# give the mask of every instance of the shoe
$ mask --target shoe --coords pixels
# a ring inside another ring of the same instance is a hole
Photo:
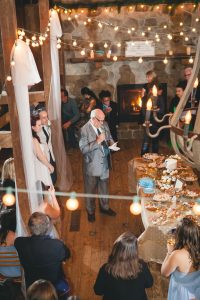
[[[116,212],[110,208],[107,210],[106,210],[101,207],[100,208],[100,213],[105,214],[109,216],[116,216]]]
[[[88,212],[88,221],[91,223],[95,222],[95,214],[93,213],[94,214],[89,214]]]

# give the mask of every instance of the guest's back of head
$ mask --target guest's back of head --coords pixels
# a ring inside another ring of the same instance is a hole
[[[56,300],[58,299],[56,291],[54,287],[50,281],[44,280],[37,280],[28,288],[27,293],[27,300]]]
[[[15,207],[14,209],[10,209],[12,210],[7,212],[6,211],[1,215],[0,220],[0,244],[2,244],[6,242],[6,238],[9,231],[15,232],[16,228],[16,214]]]
[[[29,220],[28,225],[30,231],[32,235],[40,236],[45,235],[50,231],[52,223],[49,217],[43,213],[39,212],[36,212],[32,214]]]

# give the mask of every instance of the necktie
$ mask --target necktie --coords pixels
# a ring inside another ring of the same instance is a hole
[[[104,153],[107,159],[108,165],[109,170],[111,167],[111,162],[110,151],[107,144],[105,140],[101,142],[102,148],[103,146]],[[97,127],[97,134],[100,135],[102,133]]]
[[[101,145],[104,147],[102,148],[108,149],[108,147],[106,141],[105,140],[101,142]],[[97,127],[97,132],[99,136],[101,133],[102,133]]]
[[[49,135],[46,130],[45,127],[42,127],[42,129],[46,137],[46,141],[48,144],[49,139]]]

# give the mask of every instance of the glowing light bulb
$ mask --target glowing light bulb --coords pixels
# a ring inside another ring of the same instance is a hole
[[[8,191],[2,198],[2,201],[5,206],[11,206],[15,204],[15,197],[12,193]]]
[[[71,21],[72,18],[70,17],[68,17],[68,21]]]
[[[89,17],[88,20],[87,20],[89,24],[91,21],[91,19]]]
[[[11,62],[11,66],[15,66],[15,61],[13,59]]]
[[[111,50],[108,50],[107,54],[106,55],[107,58],[110,58],[111,56]]]
[[[13,78],[9,75],[9,77],[8,75],[6,79],[8,80],[6,81],[11,81],[12,79]]]
[[[159,37],[155,40],[158,42],[160,42],[160,38]]]
[[[129,28],[127,32],[129,33],[127,34],[131,34],[131,30]]]
[[[172,8],[172,6],[168,6],[168,9],[171,10]]]
[[[105,12],[107,13],[108,12],[108,8],[105,8]]]
[[[46,39],[48,36],[48,34],[46,33],[44,35]]]
[[[149,44],[149,41],[147,40],[146,39],[145,44]]]
[[[169,50],[169,54],[170,56],[173,55],[173,51],[171,50]]]
[[[195,21],[198,22],[199,22],[199,18],[196,18]]]
[[[149,30],[147,31],[151,31],[151,27],[146,28]]]
[[[26,39],[26,44],[29,45],[30,43],[30,39]]]
[[[173,40],[171,39],[173,38],[171,34],[168,34],[167,36],[169,40]]]
[[[141,35],[144,36],[145,36],[145,32],[142,32]]]
[[[92,49],[94,45],[91,41],[89,44],[90,49],[91,47]]]
[[[158,6],[156,6],[156,8],[158,11],[160,7]]]
[[[86,26],[87,24],[87,22],[85,20],[83,24]]]
[[[133,201],[133,202],[130,206],[130,211],[133,215],[137,215],[141,214],[142,209],[141,205],[139,201],[139,197],[138,196],[134,196]]]
[[[74,47],[77,46],[77,43],[75,39],[72,44]]]
[[[189,45],[186,49],[187,56],[188,55],[192,54],[191,53],[191,47]]]
[[[21,32],[23,31],[19,30],[17,31],[18,35],[21,35]]]
[[[196,214],[194,215],[200,216],[200,199],[197,199],[197,200],[193,207],[193,212]]]
[[[76,13],[75,16],[74,16],[76,20],[78,17],[78,15]]]
[[[32,42],[31,46],[34,47],[36,47],[36,43],[34,42]]]
[[[121,43],[119,43],[121,42],[117,43],[117,47],[120,48],[121,47]]]
[[[150,111],[152,108],[152,102],[151,98],[149,98],[146,105],[146,109]]]
[[[167,27],[167,25],[164,25],[163,28],[166,29]]]
[[[48,24],[49,28],[51,25],[51,23],[49,21]]]
[[[98,24],[99,28],[102,28],[102,24],[99,22]]]
[[[159,36],[157,33],[155,36],[156,39],[160,37]]]
[[[167,57],[165,57],[163,61],[164,64],[167,64],[168,62]]]
[[[152,93],[154,97],[157,97],[157,88],[155,84],[152,89]]]
[[[108,44],[106,43],[104,43],[104,48],[108,48]]]
[[[76,198],[76,193],[72,192],[69,199],[66,201],[66,205],[67,209],[71,211],[75,211],[79,206],[79,203],[77,199]]]
[[[192,28],[192,32],[196,32],[196,28]]]
[[[34,41],[36,41],[36,36],[34,34],[34,37],[33,35],[31,39]]]
[[[58,43],[56,47],[58,48],[56,49],[60,49],[61,48],[61,44]]]
[[[189,39],[186,35],[185,40],[186,41],[190,40]]]
[[[22,37],[23,36],[25,36],[25,33],[23,29],[21,32]]]
[[[40,42],[41,41],[43,40],[43,36],[41,34],[39,37]]]
[[[113,56],[113,61],[117,61],[118,60],[117,56]]]
[[[133,27],[130,29],[133,31],[135,31],[135,28]]]
[[[83,8],[81,11],[82,15],[84,12]]]
[[[181,23],[178,25],[183,26],[183,22],[179,22]]]
[[[38,44],[43,45],[43,41],[42,40],[38,42],[40,43]]]
[[[117,26],[115,26],[114,29],[116,31],[118,31],[119,27]]]
[[[64,12],[66,14],[69,12],[65,9]]]
[[[81,51],[81,55],[84,56],[85,54],[85,49],[82,49]]]
[[[180,36],[183,36],[185,34],[182,32],[180,32]]]
[[[142,57],[141,56],[138,60],[139,63],[142,63],[143,61]]]
[[[192,55],[189,60],[189,63],[192,64],[193,62],[193,60]]]

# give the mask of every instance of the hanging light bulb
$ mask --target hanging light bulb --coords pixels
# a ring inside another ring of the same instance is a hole
[[[76,20],[78,17],[78,15],[76,13],[75,16],[74,16]]]
[[[138,196],[134,196],[133,198],[133,202],[130,206],[130,212],[135,215],[137,215],[141,214],[142,209],[141,205],[139,201],[139,197]]]
[[[186,35],[185,40],[186,41],[190,40],[189,39]]]
[[[68,17],[68,21],[71,21],[72,18],[70,17]]]
[[[158,11],[160,7],[158,6],[156,6],[156,8]]]
[[[184,34],[181,30],[180,35],[181,36],[185,35]]]
[[[134,31],[135,31],[135,27],[132,27],[131,30]]]
[[[180,22],[179,25],[182,26],[183,26],[183,22]]]
[[[108,12],[108,8],[105,8],[105,12],[107,13]]]
[[[15,66],[15,61],[13,59],[11,62],[11,66]]]
[[[51,26],[51,22],[48,22],[48,26],[50,27]]]
[[[129,33],[127,34],[131,34],[131,30],[129,28],[127,32]]]
[[[34,36],[36,35],[32,36],[31,40],[32,38],[32,41],[36,41],[36,36]]]
[[[119,27],[117,26],[115,26],[114,29],[116,31],[118,31]]]
[[[81,53],[82,57],[83,56],[85,55],[85,49],[82,49],[80,53]]]
[[[85,27],[87,24],[87,22],[85,20],[84,23]]]
[[[26,41],[26,43],[29,47],[30,43],[30,39],[27,38]]]
[[[141,56],[138,60],[139,63],[142,63],[143,62],[143,58]]]
[[[87,20],[89,24],[91,21],[91,19],[89,17],[88,20]]]
[[[117,43],[117,47],[120,48],[121,47],[121,43],[119,43],[121,42]]]
[[[61,44],[59,42],[56,47],[58,48],[56,49],[60,49],[61,48]]]
[[[15,197],[12,193],[12,188],[7,188],[6,190],[6,194],[2,197],[2,201],[5,206],[11,206],[15,204]]]
[[[196,18],[195,21],[198,22],[199,22],[199,18]]]
[[[172,56],[173,55],[173,51],[171,50],[169,50],[169,55]]]
[[[113,56],[113,61],[117,61],[118,60],[117,56]]]
[[[164,64],[167,64],[168,62],[167,57],[165,57],[163,61]]]
[[[107,58],[109,59],[111,56],[111,50],[108,50],[107,54],[106,55]]]
[[[75,39],[72,44],[74,47],[77,46],[77,41]]]
[[[89,44],[90,49],[91,47],[92,49],[94,45],[91,41]]]
[[[193,62],[193,60],[192,55],[189,60],[189,63],[192,64]]]
[[[32,42],[31,46],[34,47],[36,47],[36,43],[34,42]]]
[[[200,199],[199,197],[196,201],[196,202],[193,207],[193,212],[196,214],[194,215],[200,216]]]
[[[43,41],[41,41],[43,40],[39,41],[39,43],[42,47],[43,44]]]
[[[186,49],[186,54],[189,55],[191,54],[191,47],[189,45]]]
[[[99,28],[102,28],[102,25],[100,21],[98,24]]]
[[[155,40],[158,42],[160,42],[160,38],[159,37]]]
[[[46,39],[48,36],[48,34],[46,33],[44,35]]]
[[[108,48],[108,45],[105,41],[104,46],[104,48]]]
[[[70,194],[70,198],[66,201],[66,205],[67,209],[71,211],[75,211],[79,206],[79,203],[77,199],[76,198],[76,194],[77,193],[73,192]]]
[[[142,32],[141,35],[144,36],[145,36],[145,32]]]
[[[156,39],[160,37],[159,36],[157,33],[155,36]]]
[[[163,28],[166,29],[167,29],[167,25],[164,25]]]
[[[146,28],[149,30],[147,31],[151,31],[151,27]]]
[[[9,75],[10,76],[7,76],[6,80],[9,81],[13,80],[11,79],[13,78]]]
[[[172,40],[173,38],[171,34],[168,34],[167,36],[169,40]]]
[[[69,12],[65,9],[64,12],[66,14]]]
[[[192,32],[196,32],[196,28],[192,28]]]

